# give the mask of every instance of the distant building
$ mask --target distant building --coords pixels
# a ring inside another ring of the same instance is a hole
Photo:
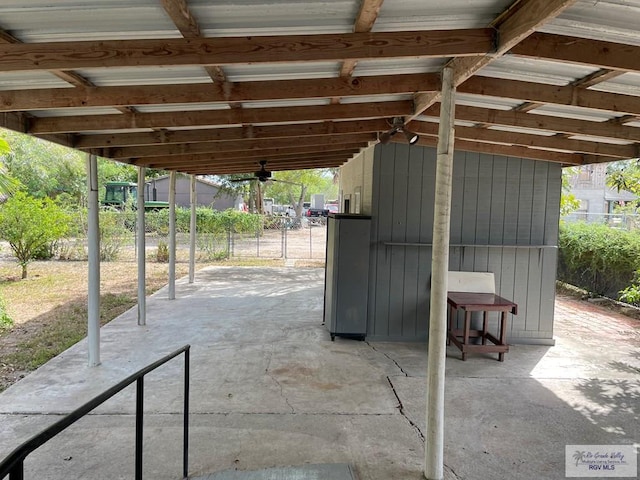
[[[216,210],[222,211],[228,209],[239,209],[243,203],[241,196],[237,196],[224,192],[218,184],[201,178],[196,177],[196,185],[197,205],[211,207]],[[190,207],[190,177],[178,174],[176,177],[176,205],[183,207]],[[155,187],[156,196],[155,200],[164,201],[168,201],[169,193],[169,175],[150,180],[152,193]]]
[[[612,213],[616,205],[620,205],[631,201],[635,201],[639,198],[632,193],[624,190],[618,191],[614,188],[607,187],[606,182],[606,175],[607,163],[580,166],[577,173],[570,178],[571,193],[580,201],[580,208],[574,213],[585,215]]]

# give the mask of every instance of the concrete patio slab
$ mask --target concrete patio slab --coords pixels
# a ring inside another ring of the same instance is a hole
[[[176,300],[168,301],[164,289],[147,299],[148,325],[137,326],[135,308],[102,328],[102,366],[87,368],[86,342],[81,342],[0,394],[0,456],[4,456],[22,441],[138,369],[187,343],[191,344],[190,474],[204,479],[235,472],[296,472],[304,465],[348,465],[358,480],[422,479],[426,388],[426,345],[415,343],[360,342],[338,338],[332,343],[322,321],[323,269],[213,267],[199,271],[194,285],[179,280]],[[454,346],[447,353],[445,479],[565,479],[565,444],[639,444],[640,404],[640,323],[582,302],[560,298],[556,305],[556,346],[513,345],[502,364],[492,355],[471,355],[464,363]],[[135,394],[131,386],[29,457],[26,478],[132,478]],[[179,357],[145,378],[145,478],[180,479],[183,363]]]

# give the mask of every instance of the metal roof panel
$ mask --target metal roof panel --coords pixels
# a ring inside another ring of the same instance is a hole
[[[567,64],[559,62],[541,60],[510,55],[505,55],[495,60],[478,72],[479,76],[541,83],[562,86],[566,85],[578,79],[586,76],[598,70],[597,68],[579,65]]]
[[[419,0],[384,0],[379,16],[372,31],[434,30],[442,30],[486,27],[511,4],[512,0],[476,0],[472,1],[466,0],[429,1]]]
[[[359,2],[350,0],[297,1],[293,0],[236,0],[232,2],[212,2],[208,0],[190,0],[188,6],[197,20],[204,35],[210,37],[232,36],[337,33],[344,33],[353,31],[353,23],[358,12]]]
[[[568,9],[539,29],[543,32],[573,36],[640,46],[640,32],[638,28],[638,18],[640,18],[640,0],[580,0]]]
[[[2,21],[2,28],[10,32],[21,41],[30,43],[77,40],[160,38],[180,37],[178,30],[157,0],[31,0],[3,0],[0,6],[0,17]]]

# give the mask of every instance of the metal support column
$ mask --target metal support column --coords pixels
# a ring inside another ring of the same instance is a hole
[[[168,298],[171,300],[175,299],[176,264],[176,214],[175,207],[176,185],[176,171],[170,171],[169,180],[169,263]]]
[[[145,181],[145,175],[146,171],[145,167],[139,167],[138,172],[137,212],[137,251],[138,273],[138,325],[146,325],[146,253],[145,230],[145,212],[144,203]]]
[[[88,154],[86,161],[88,197],[88,363],[90,367],[98,366],[100,362],[100,256],[99,231],[99,211],[98,188],[97,159],[95,155]]]
[[[195,175],[191,175],[190,192],[191,211],[190,224],[190,240],[189,263],[189,279],[188,283],[194,283],[195,277],[195,261],[196,239],[196,206],[197,202],[196,181]]]
[[[455,88],[453,84],[453,70],[449,67],[445,67],[442,74],[442,98],[437,152],[436,183],[434,209],[429,336],[428,350],[425,450],[425,478],[429,480],[442,480],[444,476],[444,401],[447,319],[447,283],[449,259],[450,221],[454,143],[455,95]]]

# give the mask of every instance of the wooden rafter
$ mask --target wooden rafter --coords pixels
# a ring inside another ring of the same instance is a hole
[[[72,69],[185,65],[223,65],[276,62],[327,61],[340,61],[346,58],[360,59],[406,57],[441,57],[475,55],[491,51],[495,42],[495,30],[488,28],[446,31],[393,32],[247,37],[202,38],[196,39],[126,40],[63,42],[23,44],[0,44],[0,72],[42,70],[68,70]]]
[[[87,116],[38,118],[33,121],[29,132],[34,134],[79,132],[106,129],[131,129],[180,127],[222,125],[236,125],[260,123],[270,123],[304,121],[318,121],[338,119],[365,119],[401,115],[411,107],[410,101],[376,103],[276,108],[264,108],[225,110],[148,113],[131,115],[93,115]]]
[[[514,46],[510,53],[516,55],[599,67],[603,69],[614,70],[625,72],[640,72],[640,47],[596,40],[542,33],[535,33],[519,44]]]
[[[376,136],[371,133],[344,135],[312,136],[295,139],[291,138],[256,140],[247,140],[232,142],[205,142],[148,146],[114,148],[103,151],[104,156],[115,159],[138,157],[168,155],[198,153],[214,153],[248,151],[256,151],[265,152],[270,150],[293,149],[312,147],[321,147],[322,151],[334,150],[345,145],[351,146],[356,145],[366,147],[369,141],[376,141]]]
[[[563,86],[546,85],[538,83],[497,79],[485,77],[473,77],[458,87],[458,92],[463,93],[517,99],[540,104],[552,104],[573,106],[606,111],[640,115],[640,97],[592,90],[571,85]]]
[[[357,33],[370,32],[378,16],[381,7],[384,0],[362,0],[360,8],[354,24],[354,29],[353,31]],[[357,64],[357,59],[345,59],[342,63],[340,71],[340,77],[348,77],[352,76]]]
[[[0,111],[13,111],[36,110],[50,108],[69,108],[123,106],[156,104],[219,103],[311,98],[322,98],[370,95],[413,93],[419,90],[438,89],[439,80],[436,74],[409,74],[343,78],[331,78],[300,80],[255,81],[234,83],[228,82],[223,85],[202,84],[129,86],[41,89],[3,91],[0,106]]]
[[[201,34],[199,26],[196,20],[193,16],[187,4],[186,0],[161,0],[162,5],[165,10],[184,38],[200,38]],[[207,65],[204,68],[212,79],[216,82],[223,83],[227,80],[225,72],[220,66],[214,65]]]

